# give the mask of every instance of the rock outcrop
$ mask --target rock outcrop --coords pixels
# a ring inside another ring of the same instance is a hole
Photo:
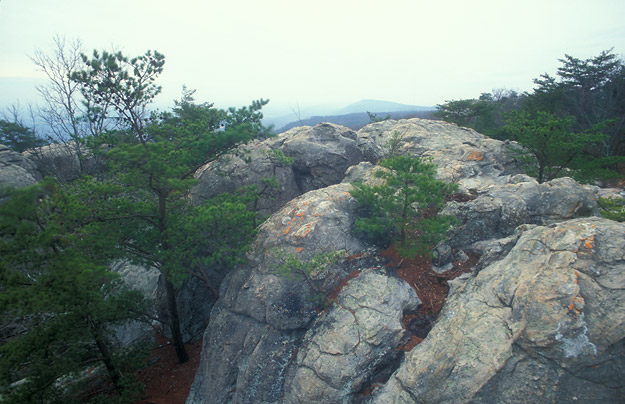
[[[592,190],[579,184],[570,178],[559,178],[539,185],[536,180],[525,175],[515,175],[506,184],[493,184],[477,192],[474,199],[466,202],[449,201],[443,212],[459,219],[459,224],[450,231],[448,243],[457,248],[465,247],[475,242],[493,238],[501,238],[509,236],[520,224],[538,224],[543,225],[580,217],[584,217],[598,214],[596,199]]]
[[[41,173],[39,172],[35,163],[29,159],[23,156],[19,153],[13,151],[6,146],[0,144],[0,188],[7,187],[20,188],[32,185],[42,179]]]
[[[369,402],[376,403],[445,403],[598,402],[620,403],[625,394],[625,295],[622,290],[625,285],[625,225],[599,218],[573,220],[549,226],[526,227],[519,230],[518,239],[509,253],[485,268],[451,294],[435,326],[423,342],[407,354],[399,369]]]
[[[267,209],[274,214],[262,225],[248,267],[228,274],[221,286],[221,297],[215,304],[205,336],[201,363],[187,403],[351,403],[574,402],[618,402],[624,395],[625,297],[625,225],[595,217],[597,188],[581,186],[568,178],[541,184],[522,174],[516,162],[506,153],[507,145],[469,130],[441,122],[413,119],[374,123],[355,133],[334,125],[294,129],[276,138],[255,144],[250,153],[268,153],[276,149],[295,160],[290,174],[285,170],[285,183],[296,182],[291,194],[305,193],[280,208],[277,203]],[[446,245],[439,247],[442,264],[467,252],[482,254],[472,273],[450,282],[450,294],[441,314],[425,340],[404,355],[406,339],[411,336],[401,318],[420,304],[417,293],[385,266],[379,255],[351,232],[356,206],[349,193],[353,179],[372,180],[372,163],[397,151],[432,160],[438,167],[439,178],[459,183],[460,191],[444,210],[460,218]],[[317,254],[344,250],[342,260],[303,276],[280,274],[285,253],[306,262]],[[334,299],[325,310],[314,298],[319,292]],[[234,158],[228,164],[245,170],[253,165],[243,159],[235,165]],[[304,156],[303,147],[325,157]],[[217,168],[206,167],[200,178]],[[324,139],[328,139],[333,148],[323,148]],[[230,169],[224,164],[221,169],[226,176]],[[241,186],[249,175],[241,175]]]
[[[293,403],[303,403],[348,402],[365,386],[371,384],[373,376],[380,375],[384,369],[392,370],[392,366],[401,353],[396,349],[407,334],[402,323],[403,312],[415,310],[420,302],[414,290],[404,281],[396,277],[389,276],[378,268],[364,270],[344,287],[328,312],[318,318],[305,335],[299,346],[296,358],[289,368],[286,379],[284,402]]]
[[[202,360],[188,403],[215,402],[274,402],[280,400],[285,382],[285,374],[308,328],[317,316],[316,292],[329,293],[354,269],[348,265],[330,265],[306,276],[279,276],[283,260],[277,255],[279,250],[305,261],[318,254],[342,251],[351,254],[365,251],[366,247],[351,235],[350,228],[354,218],[355,203],[348,193],[351,188],[348,184],[338,184],[320,190],[312,191],[290,202],[261,226],[253,255],[249,258],[251,267],[231,273],[222,284],[221,296],[211,312],[210,324],[205,333]]]
[[[125,261],[118,261],[111,265],[111,270],[119,274],[124,286],[141,292],[148,303],[150,310],[149,314],[155,318],[158,314],[158,310],[155,304],[158,298],[158,294],[160,279],[160,272],[155,268],[147,268],[139,265],[135,265]],[[113,331],[117,345],[126,347],[138,342],[143,342],[153,340],[154,329],[152,325],[162,327],[162,324],[151,324],[144,321],[129,321],[123,324],[114,326]]]
[[[24,156],[34,163],[39,171],[45,176],[52,176],[63,182],[67,182],[76,179],[83,174],[93,174],[96,172],[98,165],[97,159],[90,153],[84,145],[79,145],[72,141],[67,142],[56,143],[28,150],[24,152]]]
[[[260,197],[255,208],[263,215],[274,213],[292,199],[306,192],[342,182],[347,168],[363,161],[363,154],[358,145],[356,133],[344,127],[328,123],[309,127],[294,128],[276,137],[260,141],[255,141],[239,147],[232,152],[206,165],[196,172],[198,183],[191,191],[191,197],[196,203],[224,192],[233,192],[247,186],[255,186]],[[268,180],[273,179],[277,180],[277,187],[271,186]]]

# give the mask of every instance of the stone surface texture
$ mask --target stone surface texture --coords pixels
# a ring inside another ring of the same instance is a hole
[[[547,226],[528,226],[505,257],[489,265],[451,294],[435,326],[425,340],[407,355],[397,372],[371,399],[371,403],[421,403],[576,402],[619,402],[625,394],[625,293],[625,225],[599,218],[583,218]]]
[[[21,188],[31,185],[42,179],[41,173],[37,170],[37,166],[33,161],[19,153],[13,151],[6,146],[0,144],[0,188],[5,187]]]
[[[363,161],[363,154],[358,146],[356,133],[342,126],[326,123],[310,127],[297,127],[277,136],[261,141],[256,140],[240,147],[216,160],[205,165],[194,174],[199,183],[191,190],[191,197],[197,203],[223,192],[233,192],[247,186],[255,186],[260,195],[256,208],[262,214],[272,214],[289,201],[306,192],[342,182],[347,168]],[[275,188],[267,184],[268,178],[275,178],[279,185]],[[284,156],[293,160],[291,164],[285,161]]]
[[[185,338],[196,339],[204,328],[202,358],[187,403],[543,403],[622,403],[625,396],[625,225],[598,217],[597,197],[623,197],[623,190],[583,186],[566,177],[541,184],[521,172],[518,162],[506,152],[511,144],[487,138],[474,131],[438,121],[411,119],[373,123],[356,132],[332,123],[293,129],[270,139],[254,141],[214,160],[196,172],[197,184],[189,195],[196,204],[218,194],[254,185],[261,195],[254,208],[269,218],[261,225],[246,266],[225,274],[216,304],[199,280],[189,280],[178,293]],[[377,182],[374,163],[396,152],[430,160],[438,166],[438,178],[458,183],[459,190],[442,210],[459,218],[447,241],[435,248],[435,269],[441,274],[453,262],[480,256],[471,273],[450,281],[447,301],[426,339],[407,352],[405,343],[413,337],[401,320],[420,305],[417,293],[380,258],[379,251],[351,233],[358,203],[350,196],[351,181]],[[28,186],[41,179],[41,168],[30,159],[0,145],[0,186]],[[125,277],[159,299],[158,274],[141,275],[129,266],[119,266]],[[71,178],[75,170],[71,158],[55,163],[62,177]],[[329,265],[307,266],[316,256],[339,252]],[[126,342],[138,333],[128,328],[119,339]],[[302,263],[300,269],[284,264],[289,257]]]
[[[355,133],[336,124],[294,129],[254,146],[259,154],[278,149],[293,159],[291,192],[302,196],[267,211],[274,212],[262,226],[249,259],[249,267],[228,274],[221,286],[221,298],[215,303],[205,335],[201,364],[187,403],[383,403],[620,402],[624,392],[625,309],[625,225],[597,217],[596,196],[606,193],[597,187],[583,186],[566,177],[541,184],[521,173],[517,162],[506,153],[509,144],[488,138],[473,131],[442,122],[414,119],[373,123]],[[472,272],[449,282],[450,290],[447,302],[428,336],[405,355],[401,347],[411,335],[402,324],[402,316],[420,305],[416,292],[384,265],[377,252],[350,233],[357,205],[349,193],[352,181],[376,182],[374,162],[398,152],[429,159],[438,166],[438,177],[460,184],[458,194],[445,205],[444,212],[459,217],[445,244],[437,247],[437,265],[447,268],[452,260],[467,260],[467,253],[481,256]],[[343,250],[340,261],[312,272],[307,276],[283,274],[280,254],[290,254],[306,263],[317,254]],[[335,299],[321,306],[313,297],[320,292]],[[402,140],[392,148],[393,138]]]
[[[402,322],[402,314],[406,311],[415,310],[420,302],[414,290],[404,281],[395,277],[389,277],[378,269],[367,269],[346,285],[338,296],[337,301],[327,312],[317,318],[313,326],[309,329],[300,345],[297,356],[289,371],[285,391],[284,401],[291,403],[318,403],[349,402],[362,387],[371,383],[371,377],[394,362],[399,356],[401,352],[396,349],[406,335]]]

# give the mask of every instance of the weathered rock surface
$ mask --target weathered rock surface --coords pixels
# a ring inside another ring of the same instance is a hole
[[[260,196],[256,208],[263,215],[275,212],[281,206],[300,195],[291,165],[285,163],[275,151],[274,145],[268,140],[262,141],[255,140],[238,148],[232,153],[222,156],[218,159],[205,165],[194,174],[198,182],[191,190],[191,197],[195,203],[199,203],[220,193],[237,191],[247,186],[256,186]],[[273,177],[278,181],[278,188],[271,187],[266,181]]]
[[[151,309],[149,314],[155,317],[158,313],[156,306],[158,295],[160,272],[154,268],[146,268],[142,266],[132,264],[126,261],[120,261],[115,263],[111,266],[111,270],[119,274],[124,285],[129,288],[141,292],[144,297],[148,302],[148,307]],[[124,324],[113,327],[114,336],[118,345],[123,346],[129,346],[134,343],[148,341],[153,338],[154,329],[151,323],[139,321],[131,321]]]
[[[202,359],[188,403],[219,402],[251,403],[256,402],[279,402],[283,394],[286,373],[314,319],[318,317],[317,306],[314,301],[318,292],[326,294],[333,290],[349,273],[380,264],[375,259],[355,258],[313,270],[307,279],[301,276],[279,276],[281,261],[278,250],[304,261],[320,253],[343,251],[350,254],[366,252],[366,246],[352,236],[350,229],[354,219],[355,203],[349,194],[350,184],[339,184],[309,192],[290,202],[264,223],[260,230],[254,253],[250,258],[251,268],[232,272],[222,284],[221,297],[212,310],[210,324],[205,333]],[[382,295],[366,296],[351,292],[364,304],[380,303],[376,315],[379,322],[376,334],[372,313],[363,307],[360,316],[367,317],[372,321],[358,331],[354,322],[343,325],[343,330],[350,327],[368,337],[371,344],[377,338],[389,344],[378,349],[379,357],[360,359],[374,364],[388,358],[391,342],[401,338],[403,332],[397,324],[404,308],[416,306],[416,297],[397,279],[382,281],[386,274],[364,276],[359,282],[377,282],[377,286],[362,287],[366,290],[374,290],[384,284],[386,290],[398,294],[391,300]],[[354,297],[338,297],[347,304],[353,304]],[[394,305],[399,311],[384,308],[382,303]],[[324,331],[337,333],[325,324]],[[369,374],[364,371],[357,378],[366,378]],[[372,347],[363,341],[362,348]],[[337,361],[336,371],[342,371]],[[321,335],[318,328],[314,335]],[[354,380],[354,387],[360,383]]]
[[[255,146],[259,154],[278,149],[301,165],[292,170],[298,193],[317,187],[285,205],[263,224],[247,268],[230,273],[225,279],[205,333],[202,360],[187,403],[318,403],[473,402],[617,402],[624,396],[625,364],[625,310],[624,225],[590,216],[596,215],[596,187],[583,187],[568,178],[541,184],[520,173],[517,163],[506,154],[507,145],[467,129],[440,122],[415,119],[374,123],[353,134],[334,125],[295,129]],[[446,206],[445,213],[459,216],[459,224],[452,230],[448,244],[439,247],[442,262],[466,256],[463,251],[482,254],[474,273],[450,282],[450,297],[428,337],[404,357],[397,349],[408,333],[401,324],[401,316],[420,302],[404,282],[386,273],[380,260],[350,233],[356,207],[349,193],[351,180],[374,181],[372,162],[389,155],[388,141],[400,136],[400,151],[432,160],[438,167],[439,178],[460,183],[460,196]],[[308,262],[315,254],[344,250],[353,257],[311,273],[310,278],[280,276],[277,249]],[[362,154],[353,153],[348,163],[337,158],[333,174],[323,161],[301,155],[293,150],[315,147],[326,136],[345,150],[355,142]],[[337,292],[336,302],[320,314],[311,297],[317,293]],[[358,391],[370,383],[375,389],[369,397]],[[355,271],[359,275],[345,284],[345,278]]]
[[[296,180],[301,193],[339,183],[344,178],[346,169],[353,165],[357,164],[365,159],[363,152],[359,146],[356,133],[349,129],[342,126],[328,123],[322,123],[312,127],[304,127],[294,128],[277,137],[274,141],[277,147],[283,150],[284,154],[294,159],[293,169],[296,175]]]
[[[404,281],[395,277],[389,277],[378,269],[368,269],[352,280],[343,289],[329,311],[318,318],[306,334],[300,344],[297,356],[289,371],[285,388],[284,402],[293,403],[322,403],[349,402],[362,387],[371,383],[370,379],[382,369],[390,366],[400,354],[397,348],[407,333],[403,327],[401,320],[403,312],[416,309],[420,302],[414,290]]]
[[[79,146],[74,142],[66,142],[64,143],[52,144],[25,151],[24,155],[35,164],[39,172],[46,176],[52,176],[63,182],[71,181],[83,174],[92,174],[96,171],[97,163],[96,159],[92,154],[88,152],[84,146]]]
[[[625,225],[599,218],[575,219],[546,227],[530,227],[523,232],[509,254],[483,269],[449,297],[437,323],[425,340],[407,355],[401,366],[384,387],[370,399],[372,403],[422,403],[581,402],[620,402],[625,395],[625,281]]]
[[[256,208],[262,215],[273,213],[289,201],[306,192],[341,182],[347,168],[362,161],[363,155],[356,140],[356,134],[347,128],[332,124],[319,124],[314,127],[301,127],[292,129],[276,137],[250,143],[239,147],[232,152],[202,167],[195,175],[199,183],[191,190],[191,197],[197,203],[223,192],[233,192],[245,186],[255,185],[260,195]],[[266,180],[273,177],[278,181],[278,188],[271,187]],[[292,164],[286,163],[284,157],[294,159]]]
[[[29,159],[23,156],[19,153],[13,151],[6,146],[0,144],[0,188],[5,187],[9,187],[20,188],[32,185],[42,179],[41,173],[37,170],[37,166]]]
[[[358,131],[358,140],[367,161],[375,161],[388,156],[390,152],[389,144],[395,136],[400,141],[396,151],[421,158],[429,159],[438,166],[438,177],[446,181],[457,182],[462,190],[480,189],[492,184],[502,184],[508,182],[511,175],[522,173],[516,161],[507,154],[507,143],[486,137],[472,130],[444,122],[419,119],[398,120],[389,120],[371,124]]]
[[[181,329],[183,341],[188,342],[196,342],[200,340],[208,324],[215,297],[211,292],[204,282],[196,277],[190,276],[176,292],[176,298],[180,320]],[[159,285],[159,300],[158,317],[166,322],[170,322],[170,317],[166,302],[165,287],[162,281]],[[223,279],[223,274],[215,274],[206,270],[205,275],[217,286]],[[171,337],[169,327],[164,327],[165,336]]]
[[[520,224],[548,224],[578,217],[584,217],[598,214],[596,199],[591,189],[582,186],[570,178],[560,178],[541,184],[526,175],[515,175],[508,183],[492,185],[481,191],[474,200],[466,202],[449,202],[443,211],[444,214],[453,215],[460,221],[450,232],[448,244],[458,247],[463,247],[478,241],[509,236]]]

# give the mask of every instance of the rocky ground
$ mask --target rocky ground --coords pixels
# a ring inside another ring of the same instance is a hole
[[[374,123],[355,132],[331,123],[292,129],[276,137],[248,144],[198,170],[191,198],[198,203],[211,195],[249,185],[267,185],[261,179],[275,175],[281,186],[264,188],[256,207],[270,218],[261,226],[246,266],[226,274],[206,273],[214,282],[221,283],[220,298],[214,303],[198,283],[191,280],[178,292],[186,339],[198,341],[204,327],[201,359],[186,403],[462,403],[583,402],[620,403],[625,394],[625,225],[598,217],[597,197],[623,193],[580,184],[566,177],[541,184],[525,175],[507,151],[509,145],[464,128],[437,121],[412,119]],[[458,194],[447,202],[442,212],[459,218],[446,242],[436,247],[432,259],[400,260],[391,250],[380,251],[351,233],[357,205],[350,193],[352,181],[373,181],[374,163],[390,154],[389,139],[402,139],[395,151],[430,160],[438,166],[438,178],[459,184]],[[327,266],[316,268],[309,277],[281,275],[281,254],[289,254],[305,263],[319,254],[338,252],[342,258]],[[12,171],[25,172],[26,183],[36,181],[36,165],[0,149],[0,164],[5,156],[9,175],[0,175],[0,181],[14,181]],[[163,378],[155,385],[173,391]],[[188,373],[174,378],[188,381]]]
[[[373,123],[354,134],[329,124],[282,134],[276,144],[286,144],[292,137],[319,138],[314,154],[332,153],[332,144],[355,142],[366,161],[349,161],[345,180],[334,186],[323,180],[323,159],[313,155],[300,160],[312,162],[307,172],[301,165],[295,176],[307,173],[307,179],[294,182],[320,186],[282,205],[276,204],[269,220],[261,227],[249,267],[229,274],[222,284],[222,296],[212,309],[210,323],[205,333],[202,360],[187,403],[215,402],[224,403],[324,403],[347,402],[393,403],[524,402],[529,396],[533,402],[582,400],[616,402],[624,391],[622,353],[624,342],[621,289],[625,273],[621,242],[625,242],[625,225],[597,218],[596,187],[585,187],[567,178],[541,184],[522,174],[515,162],[506,153],[506,144],[456,126],[434,121],[410,120]],[[390,269],[387,259],[351,234],[356,202],[349,196],[350,180],[372,180],[372,163],[386,156],[388,139],[400,133],[403,152],[435,162],[440,178],[460,184],[458,197],[448,202],[443,212],[459,218],[446,244],[437,247],[433,269],[411,275],[432,281],[423,288],[430,292],[450,288],[446,303],[432,299],[428,302],[410,282],[402,264]],[[278,276],[275,250],[285,251],[305,261],[320,253],[342,251],[350,258],[313,274],[316,289],[329,295],[342,285],[333,303],[320,313],[310,301],[310,282]],[[464,262],[471,273],[446,282],[443,276],[458,262]],[[432,313],[443,305],[437,319]]]

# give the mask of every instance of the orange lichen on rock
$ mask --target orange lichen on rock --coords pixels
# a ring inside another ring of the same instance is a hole
[[[283,233],[284,237],[285,236],[288,234],[292,227],[292,225],[289,225]]]
[[[593,248],[594,236],[590,236],[584,239],[583,238],[584,243],[584,247],[588,249],[592,249]]]
[[[582,311],[584,307],[584,298],[580,296],[577,296],[573,297],[572,301],[568,306],[569,311],[573,313],[573,311],[578,315],[582,314]]]
[[[303,247],[299,247],[294,250],[298,253],[302,253],[301,252],[303,249]]]
[[[484,159],[484,154],[478,151],[474,151],[470,153],[469,153],[466,159],[472,161],[480,161]]]

